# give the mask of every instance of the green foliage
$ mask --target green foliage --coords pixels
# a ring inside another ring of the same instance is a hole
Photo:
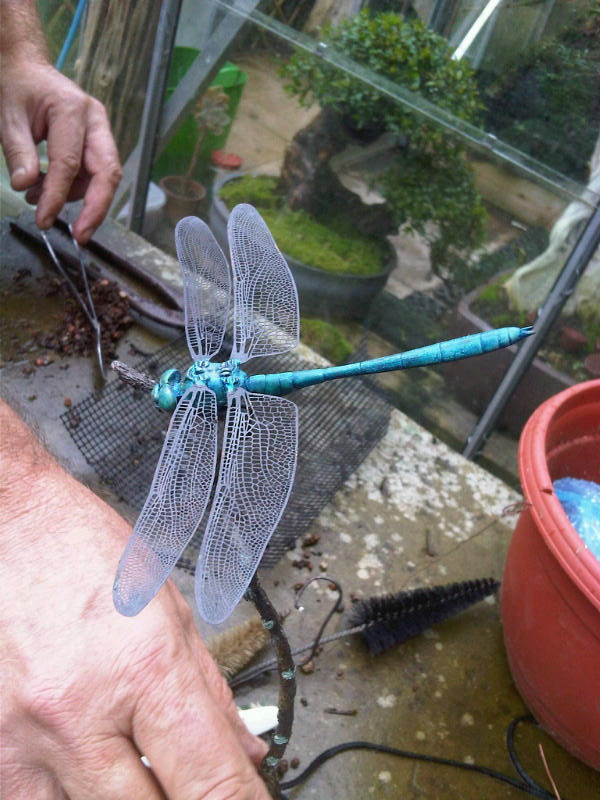
[[[197,126],[200,135],[204,135],[207,131],[219,136],[231,120],[228,112],[229,102],[229,97],[220,86],[213,86],[208,88],[204,94],[199,98],[191,112]]]
[[[280,71],[287,81],[286,88],[307,106],[315,102],[333,108],[359,131],[376,127],[396,135],[407,145],[391,155],[389,168],[380,178],[380,188],[398,225],[407,221],[417,231],[423,233],[427,221],[436,222],[433,243],[434,269],[442,275],[456,262],[457,253],[477,247],[483,240],[485,213],[482,203],[473,186],[472,174],[464,159],[462,147],[448,132],[358,78],[356,64],[361,65],[399,86],[417,94],[466,121],[476,122],[482,109],[472,70],[467,62],[451,60],[452,50],[444,38],[431,31],[419,20],[407,21],[396,13],[383,13],[372,16],[365,10],[336,27],[328,26],[320,37],[326,44],[351,60],[346,71],[328,63],[316,55],[298,52]]]
[[[581,329],[587,338],[588,342],[588,348],[590,353],[595,351],[600,350],[600,310],[596,304],[593,301],[578,308],[578,315],[581,325]]]
[[[300,337],[302,342],[315,351],[321,354],[333,364],[340,364],[347,360],[353,351],[352,344],[348,341],[337,327],[321,319],[302,316],[300,322]]]
[[[468,270],[463,263],[457,264],[452,276],[467,292],[489,281],[492,276],[515,269],[529,262],[547,248],[549,238],[547,231],[540,227],[530,229],[498,249],[490,253],[484,253],[467,265]]]
[[[468,291],[489,281],[478,293],[472,307],[478,314],[496,327],[518,324],[526,325],[526,313],[515,316],[516,312],[509,307],[507,294],[504,286],[510,273],[529,262],[546,249],[549,239],[548,233],[543,227],[531,228],[493,252],[484,254],[473,268],[466,286]],[[499,276],[491,280],[492,276]]]
[[[474,120],[481,108],[473,72],[466,62],[451,60],[452,51],[446,40],[430,30],[419,20],[407,22],[397,13],[384,13],[371,17],[366,10],[335,27],[327,26],[320,39],[352,60],[398,85],[416,93],[465,120]],[[430,123],[411,113],[396,101],[357,78],[352,69],[344,71],[311,54],[298,52],[281,70],[288,83],[287,88],[307,106],[315,102],[332,107],[351,120],[357,128],[367,128],[377,124],[401,135],[410,134],[414,144],[429,145],[433,137],[438,138],[440,131],[434,131]],[[443,147],[449,143],[445,135],[437,145]]]
[[[488,111],[486,122],[497,135],[547,165],[573,178],[586,181],[588,176],[588,161],[597,137],[600,108],[600,4],[593,0],[584,11],[582,18],[574,21],[554,38],[530,47],[512,69],[491,80],[484,75],[481,82],[489,85],[484,89]]]
[[[501,327],[511,325],[523,326],[527,324],[527,316],[525,312],[517,313],[509,308],[507,296],[504,287],[506,275],[489,284],[479,292],[475,301],[472,305],[473,310],[482,318],[489,322],[493,327]]]
[[[506,302],[505,293],[503,288],[504,278],[499,282],[494,282],[489,284],[480,291],[478,295],[478,300],[482,303],[492,305],[501,301]]]
[[[557,369],[571,376],[576,380],[586,380],[590,377],[583,364],[585,356],[595,352],[596,344],[600,339],[600,325],[597,319],[591,319],[578,311],[571,315],[561,315],[560,322],[554,326],[540,348],[538,356]],[[512,325],[523,326],[530,324],[531,320],[526,312],[516,313],[509,305],[508,298],[504,285],[508,275],[503,274],[479,291],[471,306],[471,310],[494,327],[500,327]],[[587,339],[587,345],[582,353],[576,354],[564,351],[561,334],[564,327],[569,327],[584,333]]]
[[[201,149],[207,134],[219,135],[230,122],[228,111],[229,97],[219,86],[208,87],[204,94],[198,99],[192,111],[192,115],[198,131],[198,135],[188,168],[185,174],[186,180],[191,180],[196,168]]]
[[[293,211],[286,207],[282,207],[277,192],[277,178],[247,175],[238,179],[227,181],[220,190],[220,195],[230,209],[239,202],[246,202],[255,206],[263,217],[280,249],[290,256],[306,264],[332,272],[357,275],[376,275],[381,273],[386,252],[384,243],[358,233],[347,219],[334,217],[317,222],[304,211]]]
[[[382,189],[388,205],[393,206],[399,218],[407,219],[411,228],[422,235],[427,235],[426,223],[433,220],[436,224],[435,232],[430,242],[433,262],[439,271],[444,270],[453,274],[454,279],[463,285],[468,277],[463,271],[469,272],[468,261],[456,249],[463,251],[477,248],[482,242],[486,217],[486,211],[473,183],[471,169],[462,158],[444,161],[436,160],[432,153],[422,152],[413,157],[407,156],[397,159],[382,177]]]

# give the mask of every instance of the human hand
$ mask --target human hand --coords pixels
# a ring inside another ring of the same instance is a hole
[[[50,228],[66,201],[84,199],[83,207],[73,227],[74,236],[80,244],[85,244],[106,215],[121,177],[119,158],[105,110],[102,104],[82,91],[78,86],[47,63],[13,57],[3,65],[0,98],[0,142],[5,154],[13,189],[26,192],[27,201],[37,205],[36,221],[40,228]],[[36,144],[47,139],[48,165],[47,175],[41,172]]]
[[[10,408],[0,404],[0,464],[7,479],[0,508],[0,644],[2,655],[2,708],[3,754],[0,786],[11,800],[48,799],[99,800],[267,800],[268,793],[255,769],[267,751],[265,743],[249,734],[242,724],[229,689],[198,635],[189,608],[178,591],[168,582],[148,607],[135,618],[120,617],[112,605],[112,582],[120,555],[131,528],[117,513],[53,462]],[[142,765],[140,754],[150,759],[152,771]]]

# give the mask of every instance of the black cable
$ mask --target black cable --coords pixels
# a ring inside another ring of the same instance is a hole
[[[444,765],[482,774],[511,786],[532,796],[546,800],[556,800],[556,796],[537,784],[525,771],[516,756],[514,745],[514,735],[517,725],[523,721],[534,721],[532,717],[526,716],[515,718],[509,725],[507,731],[507,746],[511,760],[522,781],[490,768],[479,765],[466,763],[451,759],[419,753],[365,741],[351,741],[330,747],[317,756],[299,775],[287,781],[281,783],[281,790],[287,790],[293,788],[302,783],[324,763],[338,754],[351,750],[366,750],[378,752],[424,762]]]
[[[515,747],[514,739],[517,726],[522,722],[529,722],[538,725],[534,718],[529,714],[515,717],[507,727],[506,736],[506,745],[509,756],[514,769],[520,776],[524,782],[534,789],[541,792],[545,791],[526,771],[518,758]]]

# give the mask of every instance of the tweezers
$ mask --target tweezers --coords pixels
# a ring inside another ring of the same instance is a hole
[[[118,282],[130,299],[131,307],[140,317],[154,323],[181,331],[185,328],[182,291],[174,288],[140,265],[137,254],[131,257],[121,255],[115,250],[119,243],[98,231],[85,248],[85,252],[94,259],[94,263],[88,263],[88,274],[92,279],[103,278]],[[50,240],[55,254],[65,266],[72,271],[80,268],[78,260],[74,255],[67,234],[69,223],[66,219],[59,218],[45,236]],[[40,247],[44,248],[44,241],[31,213],[27,212],[11,223],[10,228],[15,234]],[[136,289],[135,284],[147,292],[148,296],[140,294]]]
[[[61,276],[67,283],[73,295],[77,300],[87,317],[94,331],[96,346],[96,353],[102,378],[106,381],[106,371],[103,360],[101,337],[101,327],[97,315],[90,289],[88,278],[88,266],[83,256],[82,251],[73,235],[72,227],[69,223],[68,227],[71,240],[76,252],[79,263],[82,280],[85,291],[85,297],[82,296],[59,259],[44,229],[39,231],[50,256]]]

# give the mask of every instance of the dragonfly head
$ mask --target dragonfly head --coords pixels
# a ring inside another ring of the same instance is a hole
[[[169,369],[162,373],[158,381],[152,389],[152,395],[155,405],[162,411],[173,412],[183,392],[181,381],[181,373],[175,369]]]

